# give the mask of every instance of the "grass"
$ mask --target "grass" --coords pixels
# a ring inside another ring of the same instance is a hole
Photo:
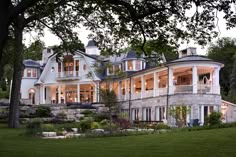
[[[205,157],[203,156],[212,157],[236,157],[236,128],[217,129],[200,131],[171,133],[156,135],[144,135],[140,136],[118,137],[96,138],[67,139],[61,140],[48,140],[31,137],[24,135],[24,129],[9,129],[0,125],[0,157],[100,157],[110,157],[108,156],[117,157],[149,157],[156,156],[162,157],[176,156],[174,157],[183,156],[193,157],[197,156]]]

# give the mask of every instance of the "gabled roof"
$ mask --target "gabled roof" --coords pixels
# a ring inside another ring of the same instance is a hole
[[[27,59],[29,60],[24,60],[23,63],[25,67],[31,67],[40,68],[41,65],[36,61],[35,61],[31,59]]]

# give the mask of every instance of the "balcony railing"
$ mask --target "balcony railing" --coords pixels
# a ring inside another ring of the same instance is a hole
[[[175,94],[180,93],[192,93],[193,91],[193,86],[191,85],[179,85],[171,87],[174,89],[169,88],[171,89],[169,90],[173,90],[173,91]]]
[[[220,94],[220,86],[216,86],[206,85],[198,85],[198,93],[204,93],[202,94],[207,93],[216,94]]]
[[[80,75],[81,77],[81,72],[77,71],[65,71],[63,72],[58,72],[56,75],[57,78],[60,79],[68,79],[72,78],[75,79],[79,79]]]
[[[159,96],[163,96],[167,95],[167,88],[159,88],[155,90],[150,90],[134,93],[131,94],[131,100],[135,100],[136,99],[152,97]],[[220,94],[220,86],[202,85],[198,85],[194,87],[197,88],[196,92],[200,94]],[[193,85],[179,85],[175,86],[169,87],[169,93],[172,94],[190,93],[193,93]],[[128,94],[124,95],[119,96],[119,100],[122,101],[126,101],[130,99],[130,95]]]

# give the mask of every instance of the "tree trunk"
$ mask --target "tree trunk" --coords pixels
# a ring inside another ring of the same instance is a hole
[[[109,111],[110,125],[110,134],[112,134],[112,114],[111,107],[109,107]]]
[[[10,128],[15,128],[19,127],[19,112],[20,94],[20,89],[21,85],[22,73],[24,69],[23,62],[23,46],[22,42],[23,36],[23,17],[24,16],[20,15],[16,18],[16,20],[14,28],[15,44],[14,59],[14,63],[13,67],[14,69],[13,74],[13,78],[11,94],[10,103],[9,122],[8,124]]]
[[[8,31],[9,21],[8,17],[9,11],[10,1],[8,0],[0,0],[0,62],[1,62],[3,50],[5,44],[8,36]]]

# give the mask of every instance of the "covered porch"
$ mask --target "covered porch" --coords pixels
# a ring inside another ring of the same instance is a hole
[[[118,96],[119,100],[123,101],[131,99],[131,100],[152,97],[160,96],[170,94],[168,95],[183,93],[190,93],[195,94],[193,93],[204,94],[220,94],[219,77],[219,68],[212,66],[181,66],[179,67],[167,68],[161,71],[155,71],[135,76],[118,81],[113,84],[112,89],[114,89]]]
[[[98,102],[98,96],[97,89],[98,87],[96,83],[86,83],[82,84],[62,84],[44,85],[42,86],[40,92],[40,104],[59,104],[76,103],[74,102],[83,103],[91,103]]]

